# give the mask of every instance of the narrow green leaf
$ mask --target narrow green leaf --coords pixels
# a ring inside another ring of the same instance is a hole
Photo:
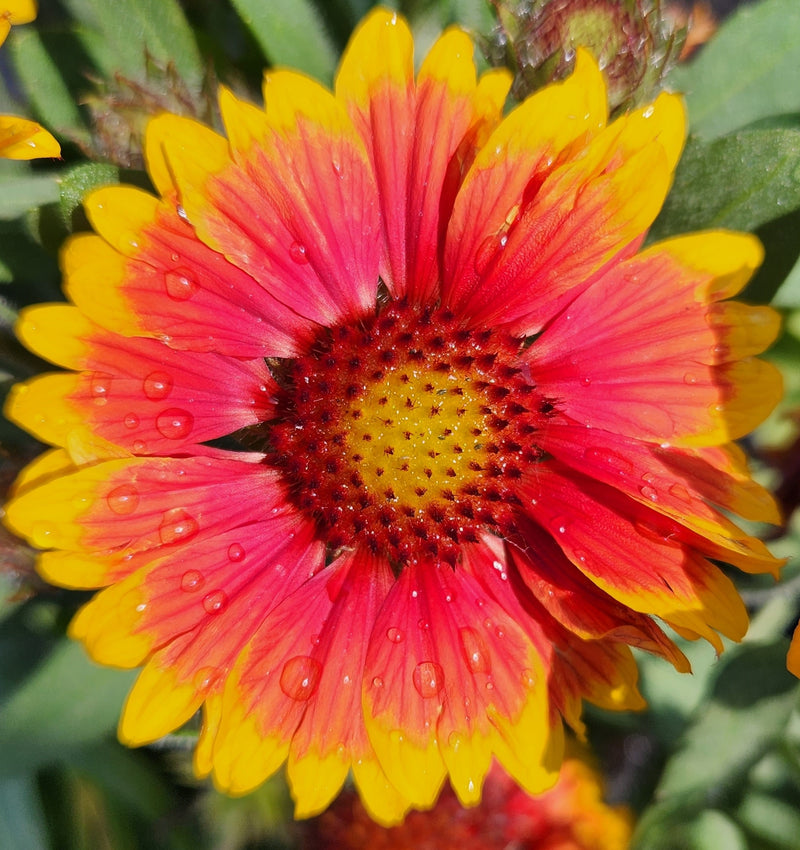
[[[800,17],[796,0],[763,0],[757,3],[746,3],[722,25],[716,35],[690,64],[677,67],[670,76],[669,83],[676,90],[687,93],[691,130],[707,138],[717,137],[767,116],[800,111]]]
[[[44,819],[34,777],[27,776],[0,780],[0,847],[16,850],[47,850],[49,845],[44,827]]]
[[[88,141],[88,133],[74,99],[64,79],[60,65],[36,28],[26,27],[14,31],[10,43],[11,58],[25,94],[36,115],[59,135],[77,141]]]
[[[750,231],[800,208],[800,130],[792,129],[747,130],[709,143],[691,139],[677,168],[673,187],[650,233],[650,239],[658,239],[678,233],[713,227],[723,227]]]
[[[63,641],[4,700],[2,706],[3,721],[0,727],[0,777],[17,774],[63,758],[65,754],[110,734],[116,725],[124,698],[132,683],[133,674],[100,667],[89,661],[82,647],[71,641]]]
[[[338,56],[320,12],[310,0],[231,0],[244,22],[252,32],[270,63],[302,70],[327,84],[331,83]]]
[[[148,55],[165,66],[171,63],[186,84],[196,92],[201,88],[204,75],[203,63],[192,31],[177,0],[115,0],[114,4],[105,0],[63,0],[64,4],[85,29],[78,32],[87,50],[98,63],[99,70],[109,78],[117,71],[139,80],[145,78]]]
[[[30,173],[26,173],[15,176],[6,176],[0,179],[0,220],[8,221],[17,218],[33,208],[58,200],[59,194],[57,175],[37,175]]]
[[[798,838],[800,834],[800,815],[796,800],[789,803],[771,794],[751,793],[745,799],[737,812],[738,817],[748,830],[770,846],[784,850],[796,850]]]

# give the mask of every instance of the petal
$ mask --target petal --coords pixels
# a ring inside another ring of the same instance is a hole
[[[706,500],[716,502],[721,508],[746,514],[751,520],[779,522],[777,506],[769,493],[736,469],[730,455],[720,449],[704,455],[692,450],[664,447],[577,425],[549,425],[541,440],[542,448],[577,471],[610,485],[654,511],[663,514],[714,544],[714,558],[722,549],[728,552],[722,559],[757,572],[777,568],[781,562],[771,557],[761,542],[747,536],[723,514],[709,505]]]
[[[507,323],[515,334],[535,333],[613,258],[640,238],[659,210],[668,189],[682,141],[683,113],[679,99],[663,95],[652,106],[618,121],[557,159],[552,155],[546,160],[548,167],[517,190],[517,195],[484,199],[485,208],[477,207],[478,199],[471,201],[483,230],[475,231],[469,244],[462,242],[452,250],[456,266],[446,265],[454,288],[447,301],[480,321]],[[462,234],[451,225],[447,241],[462,239]],[[499,211],[488,222],[481,210],[486,208]],[[649,191],[641,193],[640,186],[646,179]],[[463,189],[467,202],[469,176]],[[680,146],[675,139],[675,126],[680,134]],[[453,221],[457,221],[459,197]],[[498,218],[501,206],[505,217]],[[491,150],[492,138],[485,147]]]
[[[14,116],[0,115],[0,157],[19,160],[28,160],[38,158],[55,158],[60,157],[61,153],[60,145],[52,135],[35,122]]]
[[[800,679],[800,625],[799,623],[794,632],[787,657],[787,667],[790,672]]]
[[[352,761],[373,758],[360,717],[360,688],[366,639],[373,616],[392,579],[387,565],[356,555],[347,555],[302,585],[267,617],[230,677],[223,699],[224,714],[214,746],[214,779],[219,787],[239,794],[263,782],[291,753],[289,775],[299,813],[309,814],[323,809],[343,784]],[[255,754],[250,749],[253,734],[261,741]],[[320,769],[315,782],[308,771],[314,764]]]
[[[280,70],[265,77],[266,114],[260,128],[255,126],[253,111],[244,107],[224,91],[220,103],[234,143],[245,147],[233,148],[231,160],[224,140],[217,136],[197,148],[193,141],[209,134],[186,120],[164,115],[150,124],[159,139],[182,206],[202,240],[256,280],[280,302],[311,321],[326,325],[359,314],[375,302],[378,266],[378,215],[374,184],[364,148],[342,107],[328,91],[302,75]]]
[[[66,291],[83,312],[99,324],[121,334],[157,337],[176,349],[217,352],[242,357],[285,356],[297,353],[299,341],[312,326],[271,296],[249,276],[200,241],[176,201],[173,189],[163,202],[133,187],[109,187],[92,192],[84,202],[89,218],[103,239],[84,234],[70,238],[61,254]]]
[[[740,333],[724,322],[736,317],[706,303],[709,294],[749,275],[757,260],[757,244],[750,236],[712,234],[709,245],[713,252],[721,242],[731,247],[728,257],[718,257],[714,271],[684,264],[681,239],[648,251],[617,265],[586,289],[552,322],[526,353],[532,376],[543,394],[558,401],[558,408],[574,420],[585,425],[659,443],[706,446],[728,442],[752,430],[776,404],[781,392],[780,376],[773,367],[750,357],[729,363],[733,349],[752,351],[754,346],[768,342],[778,326],[768,318],[765,333],[759,330],[743,341]],[[699,238],[694,236],[688,244],[694,250]]]
[[[720,570],[697,554],[694,547],[680,544],[676,530],[679,526],[603,484],[561,468],[555,463],[539,465],[535,477],[521,485],[521,495],[527,513],[549,533],[576,567],[609,595],[634,610],[659,616],[682,633],[702,636],[722,652],[718,631],[735,640],[741,639],[747,627],[747,613],[732,583]]]
[[[95,435],[137,454],[174,452],[185,446],[225,436],[241,428],[270,418],[274,383],[263,360],[235,360],[208,353],[177,352],[155,339],[126,339],[93,325],[75,308],[65,305],[44,305],[23,310],[18,327],[19,335],[32,350],[65,366],[83,370],[78,374],[45,375],[15,386],[8,405],[8,415],[49,443],[66,446],[72,434],[88,439]],[[209,384],[208,375],[214,375],[214,384]]]

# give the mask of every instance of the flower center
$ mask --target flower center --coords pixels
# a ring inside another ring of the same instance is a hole
[[[531,440],[551,408],[525,377],[518,358],[521,341],[497,331],[470,329],[446,311],[394,303],[374,317],[323,331],[310,347],[309,353],[287,363],[285,373],[280,373],[279,418],[270,425],[270,462],[282,472],[290,500],[314,521],[333,552],[343,546],[365,545],[397,566],[419,559],[438,559],[455,564],[461,542],[474,541],[485,527],[508,535],[513,527],[517,501],[514,483],[543,454]]]

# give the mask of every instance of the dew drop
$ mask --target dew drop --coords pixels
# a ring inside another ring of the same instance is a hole
[[[194,416],[188,411],[178,408],[169,408],[158,415],[156,419],[156,428],[165,438],[177,440],[185,438],[191,432],[194,422]]]
[[[227,596],[224,591],[217,589],[206,594],[203,599],[203,609],[209,614],[216,615],[221,613],[226,606],[228,601]]]
[[[192,298],[199,288],[197,283],[192,274],[182,269],[177,269],[166,272],[164,278],[167,295],[173,300],[178,301],[186,301]]]
[[[491,670],[491,661],[489,653],[483,640],[479,633],[474,629],[470,627],[464,627],[459,630],[459,638],[463,655],[470,670],[476,672],[489,673]]]
[[[531,689],[535,686],[536,681],[536,677],[533,670],[529,669],[524,669],[521,674],[521,681],[524,687]]]
[[[388,629],[386,634],[389,641],[393,643],[398,644],[402,642],[405,638],[405,634],[400,628],[393,627]]]
[[[117,487],[109,492],[106,498],[108,506],[112,512],[118,515],[129,515],[135,511],[139,503],[139,494],[135,487],[126,484]]]
[[[642,496],[651,501],[654,502],[658,501],[658,494],[657,490],[653,487],[649,485],[645,485],[638,488]]]
[[[444,684],[444,674],[441,666],[435,662],[430,661],[426,661],[418,664],[415,668],[412,675],[412,680],[415,688],[423,698],[432,698],[437,696]]]
[[[687,502],[691,501],[691,496],[686,487],[681,484],[676,483],[671,485],[668,492],[681,501]]]
[[[685,384],[689,385],[693,385],[697,383],[698,379],[696,375],[688,372],[683,375],[683,380]]]
[[[130,430],[134,430],[139,426],[140,422],[139,417],[134,413],[130,413],[125,416],[123,421],[126,428]]]
[[[197,534],[199,530],[198,522],[182,508],[173,508],[164,513],[159,530],[159,536],[162,543],[166,545],[189,540]]]
[[[195,675],[193,680],[195,687],[200,694],[206,694],[211,691],[221,678],[221,672],[218,668],[209,666],[200,668]]]
[[[570,524],[568,520],[564,517],[557,517],[553,519],[552,524],[559,534],[565,534]]]
[[[373,678],[372,683],[373,687],[378,688],[382,688],[384,685],[384,680],[380,677],[375,677]]]
[[[306,246],[299,242],[296,241],[291,244],[289,251],[291,259],[296,263],[301,265],[309,262],[307,254]]]
[[[181,580],[181,589],[186,592],[192,592],[200,589],[205,581],[202,573],[194,569],[190,569],[183,573]]]
[[[108,394],[113,376],[111,374],[103,372],[94,372],[90,379],[90,394],[95,405],[101,406],[106,404],[108,400]]]
[[[344,175],[344,169],[342,163],[335,159],[332,162],[332,166],[334,173],[339,179],[343,179]]]
[[[241,562],[245,557],[246,553],[243,546],[238,543],[233,543],[228,547],[227,554],[228,559],[232,562]]]
[[[430,626],[429,622],[423,618],[418,620],[418,628],[421,630],[429,630]]]
[[[447,743],[450,748],[455,752],[457,752],[463,744],[463,737],[455,732],[451,732],[448,737]]]
[[[308,656],[295,656],[286,662],[281,672],[280,679],[280,686],[285,695],[297,701],[307,701],[315,692],[319,683],[322,670],[320,662]]]
[[[143,382],[143,390],[146,397],[151,400],[162,400],[170,394],[174,384],[172,377],[168,373],[161,371],[154,371],[147,375]]]
[[[491,263],[495,260],[499,253],[505,246],[507,242],[507,234],[489,236],[484,239],[477,251],[475,256],[474,265],[475,272],[479,275],[483,275]]]
[[[141,440],[135,440],[132,444],[132,448],[134,453],[141,454],[146,452],[146,443]]]

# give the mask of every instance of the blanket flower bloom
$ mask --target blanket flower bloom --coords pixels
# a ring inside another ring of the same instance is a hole
[[[577,754],[565,758],[556,785],[535,797],[529,796],[495,765],[487,775],[481,804],[474,808],[463,809],[451,789],[446,788],[431,811],[411,813],[402,824],[386,830],[372,822],[351,792],[343,793],[328,810],[308,825],[308,835],[302,846],[319,850],[416,850],[422,848],[457,847],[463,850],[628,850],[632,831],[632,814],[625,806],[609,806],[603,799],[602,778],[584,757]]]
[[[7,115],[0,115],[0,157],[10,159],[29,160],[29,159],[60,156],[60,146],[52,135],[35,122],[15,116]],[[0,45],[4,44],[12,25],[30,23],[35,19],[37,11],[35,0],[0,0]]]
[[[383,824],[433,804],[446,776],[462,804],[476,804],[493,757],[524,790],[538,792],[556,781],[565,719],[579,731],[582,699],[613,708],[641,707],[631,645],[660,654],[684,671],[689,664],[653,617],[688,637],[742,637],[748,617],[732,583],[711,559],[759,573],[780,567],[764,547],[734,525],[727,513],[775,521],[772,499],[750,479],[734,440],[760,422],[780,396],[779,375],[756,357],[778,332],[774,312],[724,300],[742,288],[762,257],[759,242],[748,235],[709,231],[638,249],[665,196],[685,136],[681,99],[664,94],[648,107],[608,124],[604,80],[595,62],[581,50],[572,77],[537,93],[502,117],[511,75],[499,70],[476,77],[472,42],[458,28],[445,31],[414,74],[412,36],[401,17],[377,9],[358,27],[339,67],[334,94],[302,74],[277,69],[265,75],[263,111],[221,89],[220,106],[227,138],[188,118],[164,114],[149,123],[145,154],[157,197],[134,187],[103,187],[85,205],[96,233],[73,236],[62,256],[69,304],[35,306],[22,314],[17,333],[30,348],[65,369],[16,386],[6,412],[53,448],[21,473],[5,520],[41,550],[39,571],[57,585],[103,589],[77,614],[70,629],[100,664],[143,668],[124,708],[119,735],[128,744],[150,743],[204,710],[194,768],[231,794],[252,790],[285,762],[298,816],[317,814],[334,798],[350,771],[368,812]]]

